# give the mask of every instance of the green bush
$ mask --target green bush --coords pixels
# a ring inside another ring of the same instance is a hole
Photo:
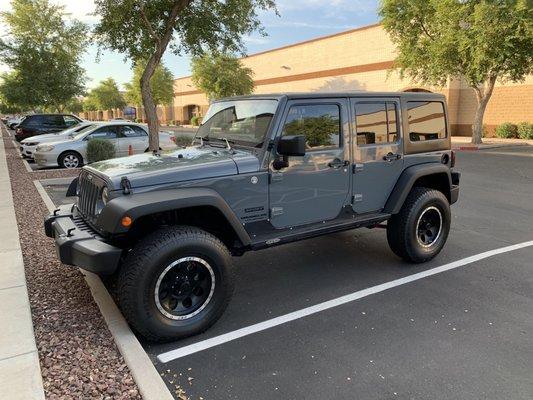
[[[90,139],[87,144],[87,158],[89,163],[110,159],[115,157],[115,145],[108,140],[100,139]]]
[[[511,123],[507,122],[500,125],[496,128],[496,136],[500,138],[516,138],[518,137],[517,126]]]
[[[519,138],[533,140],[533,123],[525,122],[520,122],[517,126],[517,130]]]
[[[192,141],[192,137],[187,136],[183,135],[177,135],[175,136],[176,140],[176,144],[181,147],[184,146],[190,146],[190,145]]]
[[[191,125],[195,126],[199,126],[200,125],[202,121],[202,117],[200,116],[193,116],[191,119]]]

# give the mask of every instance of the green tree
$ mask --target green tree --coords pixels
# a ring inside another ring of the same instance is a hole
[[[402,75],[406,73],[414,79],[429,84],[444,85],[448,79],[463,78],[475,92],[478,103],[473,125],[472,143],[481,143],[484,113],[493,91],[496,81],[520,81],[533,71],[533,9],[529,0],[467,0],[463,1],[451,0],[382,0],[379,12],[383,19],[383,25],[398,49],[396,64]]]
[[[87,38],[87,26],[76,20],[67,20],[64,7],[52,4],[47,0],[11,0],[12,10],[0,13],[0,19],[7,28],[7,34],[0,41],[0,55],[5,63],[17,74],[17,83],[26,98],[25,103],[26,108],[51,108],[61,112],[67,103],[75,96],[84,93],[85,72],[80,65]]]
[[[100,110],[107,110],[124,107],[126,104],[124,99],[120,91],[116,82],[113,78],[108,78],[105,80],[101,81],[99,85],[91,90],[89,97],[94,99],[95,103]]]
[[[97,100],[94,95],[91,94],[93,93],[90,93],[84,98],[82,108],[83,106],[83,111],[96,111],[99,109],[99,105]]]
[[[75,97],[70,100],[70,101],[66,103],[65,107],[65,111],[67,111],[74,114],[77,114],[83,111],[83,101],[76,97]]]
[[[250,68],[244,67],[238,58],[228,54],[218,54],[206,53],[192,59],[192,81],[198,88],[205,92],[210,100],[214,100],[237,95],[244,95],[252,93],[254,88],[253,76],[253,72]]]
[[[11,109],[19,111],[26,109],[31,109],[34,104],[25,95],[26,87],[26,83],[20,78],[20,74],[15,71],[11,71],[2,74],[0,78],[1,79],[0,86],[0,99],[5,109]]]
[[[144,108],[149,129],[150,149],[157,152],[159,148],[158,123],[155,104],[150,87],[150,80],[168,46],[177,54],[186,53],[199,56],[204,50],[215,51],[221,49],[230,52],[238,52],[243,50],[242,36],[256,30],[263,32],[256,11],[275,8],[274,0],[149,0],[95,0],[96,12],[101,18],[94,31],[95,35],[102,48],[109,48],[120,52],[133,60],[143,59],[148,61],[141,77],[141,90]]]
[[[155,70],[153,75],[150,80],[150,84],[153,101],[156,105],[166,105],[171,104],[173,100],[174,90],[173,91],[174,78],[172,72],[161,63]],[[141,79],[145,68],[146,62],[137,62],[134,67],[133,71],[134,73],[131,82],[125,84],[126,90],[125,98],[130,103],[135,105],[142,104]]]

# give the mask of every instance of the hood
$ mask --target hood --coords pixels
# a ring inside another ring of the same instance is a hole
[[[120,188],[120,179],[126,175],[133,188],[138,187],[158,185],[186,181],[227,176],[250,171],[252,169],[258,170],[259,164],[258,158],[249,152],[241,150],[230,150],[206,146],[202,147],[198,146],[178,149],[168,152],[164,152],[159,156],[148,153],[119,158],[94,163],[84,168],[92,170],[112,181],[115,188]],[[246,171],[239,171],[239,165],[243,165]]]

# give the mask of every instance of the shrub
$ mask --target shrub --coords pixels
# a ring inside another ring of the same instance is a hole
[[[496,128],[496,136],[500,138],[516,138],[518,137],[517,126],[511,123],[507,122],[500,125]]]
[[[176,140],[176,144],[179,146],[185,146],[185,147],[190,145],[192,141],[192,137],[187,136],[183,135],[177,135],[175,136]]]
[[[525,122],[520,122],[517,126],[517,130],[519,138],[533,140],[533,123]]]
[[[100,139],[90,139],[87,144],[87,158],[89,163],[110,159],[115,157],[115,145],[108,140]]]
[[[191,125],[195,126],[199,126],[201,124],[202,118],[203,117],[197,116],[193,116],[191,119]]]

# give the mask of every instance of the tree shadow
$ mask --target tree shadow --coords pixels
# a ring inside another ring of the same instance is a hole
[[[323,92],[327,93],[332,92],[355,91],[361,91],[366,90],[366,84],[362,83],[355,79],[349,80],[343,77],[336,77],[329,80],[324,84],[313,91],[319,92]]]

